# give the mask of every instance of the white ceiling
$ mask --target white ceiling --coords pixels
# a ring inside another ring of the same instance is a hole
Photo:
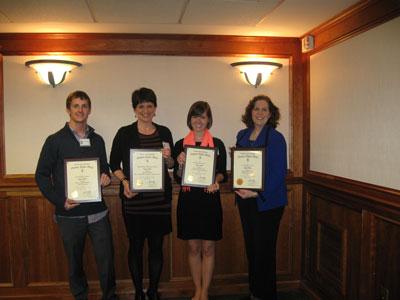
[[[360,0],[0,0],[0,32],[92,32],[115,33],[160,33],[193,34],[244,35],[298,37],[338,14]]]

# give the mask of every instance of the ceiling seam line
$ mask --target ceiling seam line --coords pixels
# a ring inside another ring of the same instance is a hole
[[[11,20],[10,19],[1,9],[0,11],[0,15],[4,16],[5,20],[6,18],[8,22],[13,23],[15,23]]]
[[[272,13],[280,6],[286,1],[284,0],[280,0],[274,7],[270,9],[271,10],[267,12],[254,26],[255,27],[256,27],[260,24]]]
[[[98,23],[98,22],[96,18],[92,8],[90,4],[89,5],[89,0],[84,0],[84,2],[85,2],[88,9],[91,17],[94,23]]]
[[[178,21],[178,24],[182,24],[182,20],[186,12],[188,5],[190,1],[191,0],[185,0],[185,1],[182,8]]]

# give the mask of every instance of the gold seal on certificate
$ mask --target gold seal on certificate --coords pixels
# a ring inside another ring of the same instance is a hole
[[[246,189],[258,191],[262,191],[264,186],[265,168],[264,164],[265,160],[265,148],[232,148],[232,165],[233,185],[233,189]]]
[[[99,166],[99,158],[86,158],[84,159],[66,159],[64,163],[65,189],[66,197],[77,202],[83,203],[84,202],[97,202],[101,201],[100,173]]]
[[[161,149],[130,149],[130,187],[133,192],[139,192],[164,191],[164,162]]]
[[[193,146],[187,146],[185,149],[186,157],[185,164],[183,170],[182,181],[182,185],[186,186],[201,187],[206,187],[214,183],[215,179],[216,148],[197,147]]]
[[[238,178],[236,181],[237,185],[240,186],[243,184],[243,179],[242,178]]]

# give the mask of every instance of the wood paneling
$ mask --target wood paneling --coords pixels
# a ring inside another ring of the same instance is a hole
[[[0,227],[1,239],[0,257],[2,262],[0,273],[0,299],[15,296],[22,298],[50,298],[56,295],[67,300],[70,296],[68,286],[68,271],[62,243],[57,226],[53,220],[53,206],[41,196],[37,188],[21,187],[14,187],[0,190],[0,216],[3,223]],[[223,239],[217,243],[216,267],[211,289],[212,294],[246,293],[247,289],[247,264],[240,220],[233,193],[227,183],[222,187],[223,223]],[[289,185],[289,203],[282,220],[278,239],[277,264],[279,285],[297,287],[300,279],[301,237],[301,190],[300,185]],[[165,261],[160,286],[162,295],[169,297],[190,296],[193,288],[187,261],[187,246],[185,242],[176,238],[176,211],[178,186],[174,186],[173,203],[173,233],[165,237],[164,248],[164,257]],[[133,295],[133,288],[127,264],[128,241],[121,212],[121,202],[118,196],[118,186],[115,184],[105,189],[105,199],[110,212],[114,243],[118,293],[123,296]],[[84,258],[86,274],[89,281],[91,296],[100,295],[100,288],[97,280],[96,267],[91,244],[88,237]],[[145,252],[144,265],[148,265]],[[147,278],[147,267],[145,274]]]
[[[305,117],[304,102],[304,78],[306,75],[306,70],[303,64],[303,58],[299,50],[292,58],[290,62],[291,66],[289,75],[290,77],[290,106],[291,134],[291,142],[292,148],[288,149],[289,155],[289,167],[293,173],[292,176],[297,177],[303,176],[304,172],[304,167],[303,158],[305,154],[304,149],[305,122],[304,117]]]
[[[2,223],[0,227],[0,259],[1,263],[0,274],[0,287],[5,287],[13,285],[12,276],[11,269],[12,271],[12,233],[10,219],[11,212],[8,206],[8,201],[0,195],[0,220],[2,220]]]
[[[19,288],[27,284],[27,275],[25,271],[27,266],[26,257],[26,221],[24,218],[24,208],[22,198],[18,197],[16,202],[12,197],[6,199],[9,210],[10,216],[10,222],[11,230],[10,235],[12,246],[12,263],[13,263],[11,272],[13,279],[13,287]],[[16,231],[15,228],[20,228],[21,230]]]
[[[171,249],[172,255],[171,274],[171,278],[175,280],[190,280],[190,272],[186,262],[188,261],[187,251],[187,247],[186,243],[182,240],[177,239],[173,238],[172,243],[172,251]],[[173,199],[173,204],[172,211],[173,235],[176,235],[177,222],[176,219],[177,200],[178,196],[175,192]]]
[[[53,206],[47,201],[43,201],[43,197],[28,197],[22,199],[24,210],[24,219],[26,224],[25,233],[26,238],[25,243],[25,249],[27,277],[27,285],[33,285],[38,286],[52,281],[63,282],[68,282],[68,271],[63,248],[56,224],[53,221]],[[10,201],[17,201],[16,198]]]
[[[5,174],[5,151],[4,147],[5,143],[4,120],[4,92],[3,65],[3,56],[0,52],[0,144],[2,145],[0,148],[0,177],[3,177]]]
[[[344,40],[352,37],[373,27],[388,21],[400,15],[400,2],[395,0],[368,0],[364,1],[361,1],[350,7],[338,16],[337,16],[332,19],[327,21],[304,35],[313,35],[315,39],[315,49],[309,53],[311,55]]]
[[[240,219],[238,210],[235,204],[235,197],[233,193],[229,192],[224,195],[222,203],[223,213],[223,239],[229,241],[228,243],[222,242],[224,241],[217,242],[216,249],[216,257],[215,276],[216,278],[228,275],[239,275],[247,273],[247,261],[245,257],[245,250],[243,237]]]
[[[375,292],[374,299],[400,299],[400,288],[399,284],[400,276],[400,218],[396,220],[392,220],[376,216],[376,226],[375,230],[376,234],[375,246],[376,250],[376,257],[374,261],[375,286]]]
[[[333,284],[334,289],[340,291],[343,296],[346,291],[346,272],[348,249],[348,241],[347,230],[335,226],[329,223],[319,220],[317,223],[316,250],[316,269],[322,281],[324,280],[329,281]]]
[[[361,226],[361,212],[346,206],[336,204],[336,199],[320,190],[314,188],[307,191],[307,197],[309,212],[308,216],[309,230],[307,245],[309,251],[306,263],[306,277],[311,281],[313,286],[327,299],[359,299],[358,294],[358,288],[360,264]]]
[[[121,202],[114,187],[110,187],[106,189],[105,196],[106,201],[109,211],[109,216],[112,228],[113,234],[114,253],[115,265],[115,270],[118,275],[120,279],[124,279],[129,280],[130,276],[129,270],[127,264],[127,256],[129,245],[127,240],[127,236],[121,213],[122,211]]]
[[[305,193],[306,199],[304,208],[305,226],[304,282],[304,286],[322,299],[397,299],[399,295],[398,281],[400,273],[399,237],[400,231],[400,209],[392,205],[385,205],[383,201],[375,201],[370,199],[367,190],[365,195],[359,195],[355,186],[356,193],[350,188],[344,192],[340,185],[336,187],[332,178],[329,186],[326,177],[321,177],[319,182],[315,176],[312,181],[306,181]],[[376,193],[384,193],[377,189]],[[396,203],[400,202],[399,196]]]
[[[99,34],[87,33],[65,34],[47,34],[39,33],[35,34],[15,33],[9,34],[1,33],[0,38],[0,52],[4,55],[30,55],[54,53],[79,55],[98,54],[138,54],[161,55],[200,56],[222,56],[248,54],[258,54],[282,57],[283,56],[289,57],[299,50],[299,40],[295,38],[266,37],[198,35],[141,34]]]
[[[300,203],[294,199],[301,199],[301,185],[294,185],[288,187],[288,204],[285,209],[280,226],[277,244],[277,272],[279,279],[293,280],[297,277],[294,277],[295,274],[300,274],[300,268],[301,266],[297,257],[301,254],[301,249],[292,248],[297,245],[301,245],[301,227],[296,226],[296,224],[301,224],[301,203]]]

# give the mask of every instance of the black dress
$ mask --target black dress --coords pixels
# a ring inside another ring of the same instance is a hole
[[[186,191],[180,190],[179,194],[177,210],[177,234],[178,238],[185,240],[195,239],[210,240],[216,241],[222,239],[222,210],[220,196],[220,192],[210,193],[206,193],[204,188],[190,187],[190,191]],[[225,182],[227,177],[226,170],[226,151],[223,142],[217,138],[213,138],[215,148],[217,148],[216,175],[218,173],[223,174]],[[184,151],[183,140],[179,140],[175,145],[174,150],[174,158],[176,159],[179,154]],[[181,183],[181,178],[177,175],[178,171],[178,163],[175,161],[174,176],[177,182]],[[195,145],[199,146],[200,142]]]
[[[150,192],[140,193],[131,199],[126,198],[123,192],[123,186],[120,184],[120,197],[122,201],[122,212],[128,236],[131,238],[143,238],[168,234],[172,231],[171,214],[172,186],[167,167],[165,167],[164,182],[164,192]],[[137,122],[131,125],[121,128],[114,139],[111,154],[110,165],[113,172],[121,168],[119,164],[123,163],[123,171],[128,180],[130,175],[129,160],[129,152],[131,148],[139,148],[148,149],[155,148],[160,149],[163,147],[162,142],[166,142],[172,145],[172,136],[170,132],[166,127],[155,124],[156,130],[152,135],[143,135],[138,132],[137,127]]]

